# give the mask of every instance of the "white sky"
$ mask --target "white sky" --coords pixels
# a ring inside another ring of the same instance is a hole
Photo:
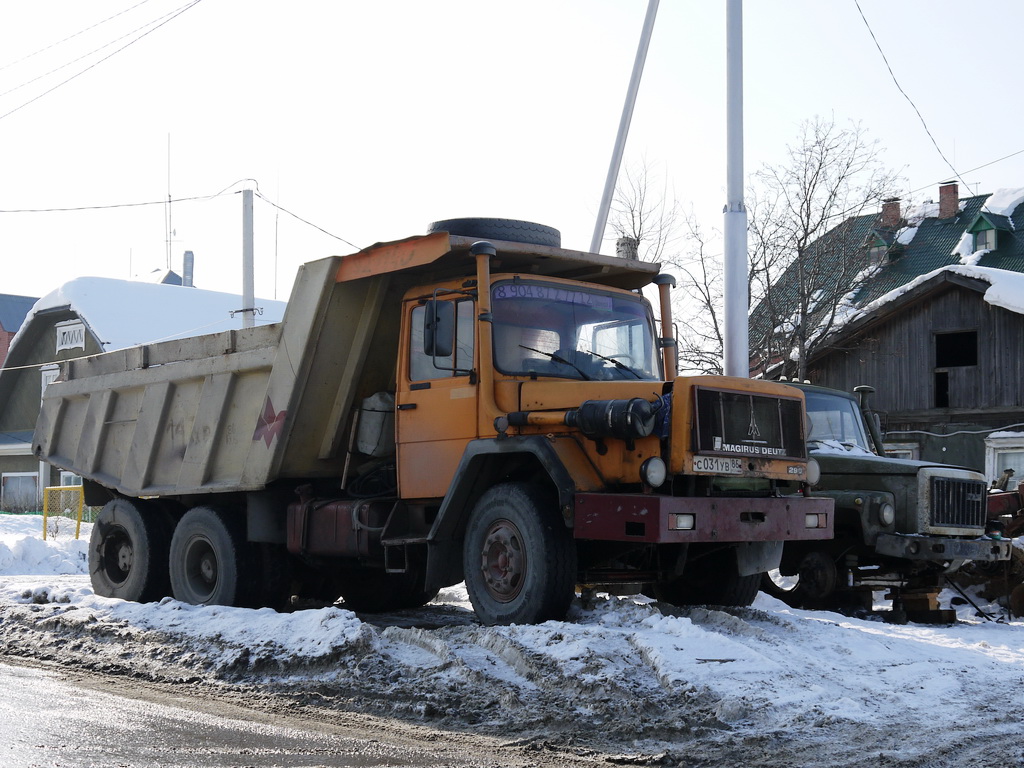
[[[187,0],[147,0],[119,17],[27,59],[21,59],[133,6],[137,0],[0,4],[0,210],[111,205],[212,195],[245,178],[256,179],[263,196],[357,246],[422,233],[434,219],[478,215],[528,219],[558,227],[566,247],[587,249],[646,8],[646,0],[411,1],[270,3],[264,0],[203,0],[157,30],[33,103],[18,107],[132,39],[139,33],[27,85],[23,85],[187,4]],[[801,122],[817,115],[861,122],[886,149],[884,160],[903,171],[914,203],[937,195],[937,184],[953,176],[890,77],[852,0],[764,0],[744,4],[746,172],[781,161]],[[943,150],[971,187],[964,194],[1022,185],[1024,153],[977,171],[972,169],[1024,149],[1019,102],[994,73],[1013,70],[1024,3],[994,0],[973,15],[952,0],[859,0],[901,84],[914,101]],[[707,228],[721,227],[725,190],[725,3],[670,0],[661,4],[626,153],[627,164],[648,161],[684,206],[692,206]],[[77,275],[126,277],[166,266],[165,209],[158,206],[56,213],[0,213],[1,292],[41,296]],[[180,272],[183,250],[195,251],[197,286],[226,291],[241,283],[241,195],[225,194],[215,199],[173,204],[172,267]],[[256,295],[286,300],[298,263],[353,249],[256,199]]]

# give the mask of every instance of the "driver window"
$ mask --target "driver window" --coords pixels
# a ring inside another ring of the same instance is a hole
[[[424,352],[423,335],[423,327],[425,307],[417,306],[412,310],[409,369],[409,380],[416,381],[445,378],[455,376],[465,376],[473,366],[474,337],[473,314],[473,302],[469,300],[459,300],[456,305],[456,324],[455,355],[435,358]]]

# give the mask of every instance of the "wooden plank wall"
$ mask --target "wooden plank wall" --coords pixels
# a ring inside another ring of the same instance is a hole
[[[949,408],[999,408],[1024,406],[1024,316],[986,303],[981,293],[957,285],[948,290],[925,299],[854,338],[849,343],[817,360],[811,369],[811,382],[850,391],[861,383],[877,388],[873,407],[885,411],[916,411],[934,409],[935,350],[934,333],[977,330],[978,366],[949,368]]]

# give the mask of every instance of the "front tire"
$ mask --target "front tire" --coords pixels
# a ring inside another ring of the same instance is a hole
[[[464,542],[463,561],[467,591],[478,618],[484,625],[507,624],[531,624],[564,618],[575,593],[576,571],[576,549],[570,533],[559,516],[557,500],[553,493],[538,485],[526,483],[506,483],[491,488],[480,499],[472,511]]]
[[[208,507],[196,507],[185,514],[178,523],[171,540],[169,561],[171,586],[174,598],[190,604],[241,605],[243,555],[242,538],[224,514]]]
[[[818,550],[811,550],[801,559],[796,575],[784,576],[775,571],[764,574],[761,586],[762,591],[781,600],[791,607],[820,609],[835,607],[838,602],[837,587],[839,583],[838,571],[834,559],[825,552]]]
[[[119,497],[106,503],[94,524],[89,543],[89,565],[91,584],[96,595],[140,602],[148,602],[160,599],[169,593],[168,554],[170,536],[163,512],[153,509],[144,510],[143,503]]]

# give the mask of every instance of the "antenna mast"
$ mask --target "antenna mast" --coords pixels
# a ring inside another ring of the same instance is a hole
[[[172,225],[172,214],[171,207],[172,203],[171,190],[171,137],[168,133],[167,142],[167,190],[166,221],[166,269],[171,270],[171,247]]]

